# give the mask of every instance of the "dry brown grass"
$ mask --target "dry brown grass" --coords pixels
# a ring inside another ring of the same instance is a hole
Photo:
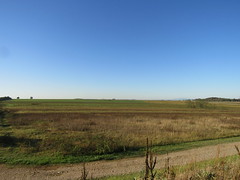
[[[156,164],[156,158],[154,161],[148,142],[147,138],[146,154],[145,169],[145,174],[140,176],[141,177],[133,179],[140,180],[240,180],[240,160],[239,162],[240,154],[239,147],[235,145],[235,148],[238,154],[238,157],[232,156],[221,158],[220,159],[219,154],[217,154],[216,158],[212,160],[201,162],[193,162],[190,164],[185,165],[176,167],[170,166],[170,160],[168,157],[166,160],[165,168],[157,171],[154,168]],[[154,166],[149,166],[150,163]]]
[[[240,135],[239,129],[240,125],[240,114],[232,113],[213,113],[215,114],[207,113],[128,113],[124,113],[119,113],[42,113],[24,113],[15,115],[15,117],[11,119],[10,123],[15,126],[21,128],[32,127],[43,130],[50,133],[58,135],[65,134],[62,136],[72,136],[73,138],[81,139],[81,143],[75,142],[81,146],[87,146],[90,144],[83,142],[93,141],[99,137],[105,138],[113,144],[117,143],[124,149],[129,148],[144,147],[146,143],[142,140],[148,137],[152,140],[153,145],[160,145],[206,139],[212,139],[231,136]]]
[[[0,148],[5,154],[5,159],[8,159],[7,148],[11,148],[13,153],[16,152],[28,156],[37,154],[50,156],[54,155],[65,160],[65,155],[74,156],[78,162],[85,161],[85,157],[93,159],[97,158],[116,158],[124,156],[140,155],[145,145],[146,136],[151,139],[153,146],[158,145],[171,145],[166,146],[165,152],[171,151],[172,145],[178,143],[235,136],[240,136],[240,103],[236,104],[227,103],[210,105],[212,106],[189,108],[185,101],[142,101],[120,100],[116,101],[110,100],[17,100],[6,102],[6,109],[13,113],[7,119],[9,126],[0,130],[0,137],[12,137],[15,143],[14,146],[9,145],[5,148]],[[188,143],[190,148],[192,143]],[[157,146],[153,151],[157,151]],[[71,158],[71,162],[76,161]],[[35,142],[30,144],[27,142]]]
[[[224,160],[222,160],[217,163],[211,166],[208,166],[204,168],[200,168],[200,169],[197,167],[187,171],[184,173],[178,174],[175,179],[176,180],[184,180],[188,179],[199,180],[239,180],[240,178],[240,165],[239,161],[237,162],[227,162]]]

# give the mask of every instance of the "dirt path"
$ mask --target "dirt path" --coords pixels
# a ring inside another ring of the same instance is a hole
[[[63,180],[70,179],[76,179],[80,178],[81,174],[82,164],[75,164],[71,165],[45,166],[35,168],[25,167],[9,167],[5,165],[0,165],[0,179],[5,180],[10,180],[14,179],[21,180],[25,180],[54,179],[52,180],[59,179]],[[171,153],[167,155],[158,155],[156,168],[161,168],[165,166],[165,161],[169,156],[171,165],[182,165],[187,164],[193,162],[197,162],[205,160],[212,159],[218,156],[221,157],[237,154],[234,144],[240,146],[240,142],[236,142],[234,143],[230,143],[212,146],[197,148],[189,150]],[[125,174],[142,171],[144,168],[144,157],[139,157],[137,158],[131,158],[118,160],[106,161],[101,161],[91,162],[86,164],[86,168],[89,173],[89,177],[91,176],[95,178],[106,176]]]

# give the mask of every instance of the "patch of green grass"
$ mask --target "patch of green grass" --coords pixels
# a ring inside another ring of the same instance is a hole
[[[145,155],[145,148],[140,148],[134,151],[128,151],[120,153],[115,153],[99,155],[82,155],[80,156],[64,155],[56,153],[51,154],[49,153],[21,153],[21,150],[17,149],[9,148],[1,148],[0,153],[1,154],[0,159],[0,163],[12,164],[13,165],[19,164],[30,165],[40,165],[53,164],[70,163],[74,163],[87,162],[101,160],[109,160],[120,159],[130,157],[137,157]],[[217,144],[235,142],[240,141],[240,137],[230,137],[232,138],[227,138],[215,140],[207,140],[192,142],[183,143],[170,145],[160,146],[155,146],[152,148],[155,153],[160,154],[164,154],[176,151],[186,150],[188,149],[211,145],[215,145]]]
[[[123,112],[135,113],[138,112],[152,113],[161,112],[169,112],[196,113],[210,113],[229,112],[239,112],[240,108],[240,103],[232,102],[223,102],[225,103],[218,102],[210,103],[212,108],[191,108],[186,101],[155,101],[133,100],[108,100],[86,99],[32,99],[34,100],[26,99],[22,99],[18,100],[13,100],[4,102],[7,109],[12,110],[18,113],[51,113],[55,112],[62,113],[71,112],[100,113]]]
[[[184,102],[170,101],[156,101],[129,100],[73,100],[50,100],[38,99],[36,100],[12,100],[5,103],[7,108],[10,109],[22,112],[32,112],[36,111],[41,112],[47,111],[56,112],[62,111],[67,112],[79,111],[83,112],[84,111],[88,112],[88,111],[92,112],[101,110],[106,111],[122,110],[133,111],[137,110],[144,111],[150,110],[153,111],[157,111],[163,109],[184,109],[188,108]]]
[[[217,139],[202,140],[198,141],[188,142],[176,144],[171,144],[163,146],[153,146],[152,151],[153,149],[153,152],[161,154],[165,154],[170,152],[179,151],[195,148],[212,145],[215,145],[225,143],[237,142],[240,141],[240,136],[235,136],[237,137],[229,137]]]
[[[137,178],[144,177],[144,176],[143,172],[138,172],[140,173],[134,173],[122,175],[116,176],[104,177],[99,179],[98,177],[98,180],[134,180],[132,179]]]

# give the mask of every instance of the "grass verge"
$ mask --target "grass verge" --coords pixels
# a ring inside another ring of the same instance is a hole
[[[234,156],[230,156],[221,158],[217,158],[210,160],[198,162],[191,163],[186,165],[178,166],[171,167],[171,172],[172,170],[175,176],[174,179],[189,179],[189,177],[193,179],[217,179],[224,174],[226,179],[235,175],[230,173],[230,169],[234,172],[233,170],[239,170],[240,165],[239,156],[240,155],[232,155]],[[123,180],[136,179],[140,179],[144,176],[144,172],[138,172],[136,173],[126,174],[122,175],[106,177],[101,178],[98,180]],[[168,179],[165,177],[166,169],[164,168],[162,169],[158,169],[157,171],[157,175],[158,175],[157,179]],[[212,178],[209,177],[211,176]]]
[[[56,153],[52,154],[30,153],[21,153],[21,149],[5,148],[1,148],[0,153],[0,163],[15,165],[19,164],[28,165],[49,165],[53,164],[72,163],[88,162],[92,161],[103,160],[110,160],[126,158],[131,157],[135,157],[144,156],[145,148],[140,148],[136,150],[128,151],[121,153],[116,153],[100,155],[73,156],[69,155],[63,155]],[[153,146],[152,151],[158,154],[164,154],[176,151],[188,150],[189,149],[206,146],[240,141],[240,136],[233,137],[211,140],[204,140],[200,141],[190,142],[175,144],[160,146]]]

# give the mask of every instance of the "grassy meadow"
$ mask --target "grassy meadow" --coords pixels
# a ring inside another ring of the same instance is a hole
[[[23,100],[18,100],[4,101],[4,108],[10,112],[5,118],[4,125],[0,126],[0,163],[17,164],[43,164],[72,163],[105,159],[113,159],[132,156],[137,156],[144,155],[145,144],[147,136],[152,142],[154,151],[158,153],[163,153],[211,144],[236,141],[240,140],[240,102],[219,102],[198,104],[198,102],[180,101],[153,101],[131,100],[84,100],[80,99],[76,100]]]

